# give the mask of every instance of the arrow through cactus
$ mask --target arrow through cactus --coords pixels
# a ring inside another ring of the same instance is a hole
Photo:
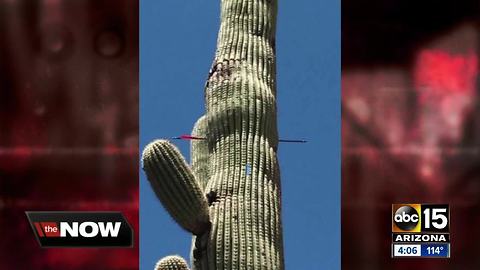
[[[277,151],[278,140],[276,114],[276,87],[275,36],[277,0],[221,0],[221,22],[215,58],[205,87],[206,113],[196,122],[191,137],[206,139],[191,140],[191,165],[190,167],[175,146],[166,140],[158,140],[148,144],[143,153],[143,167],[154,191],[166,210],[180,226],[193,234],[191,260],[193,269],[200,270],[280,270],[284,269],[281,215],[280,178]],[[158,262],[156,269],[188,269],[185,260],[177,256],[168,256]]]

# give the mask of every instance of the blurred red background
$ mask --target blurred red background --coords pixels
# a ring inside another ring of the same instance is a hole
[[[122,211],[134,229],[138,230],[138,0],[38,0],[32,1],[0,0],[0,230],[2,237],[0,244],[0,269],[138,269],[138,235],[135,233],[135,247],[130,249],[41,249],[38,244],[24,214],[24,210],[109,210]]]
[[[342,221],[342,265],[345,270],[408,269],[439,270],[480,269],[480,229],[480,129],[479,77],[480,27],[479,1],[388,1],[344,0],[342,4]],[[452,250],[450,259],[391,259],[391,203],[449,203],[451,208],[451,236]]]

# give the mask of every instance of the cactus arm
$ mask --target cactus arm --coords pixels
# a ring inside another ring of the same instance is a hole
[[[209,176],[209,157],[208,142],[205,140],[191,140],[191,163],[192,171],[195,177],[198,181],[202,190],[203,190],[208,182]],[[203,138],[207,137],[207,120],[206,116],[202,116],[196,122],[192,131],[192,136]]]
[[[209,162],[210,153],[207,140],[191,140],[191,162],[192,170],[202,189],[203,190],[206,186],[210,177],[210,166]],[[208,234],[205,235],[193,236],[192,243],[191,254],[190,254],[193,270],[208,269],[208,263],[205,246],[208,239]],[[208,137],[207,130],[207,117],[204,115],[197,120],[192,131],[192,136],[204,138]],[[206,194],[207,202],[210,197]]]
[[[159,261],[158,262],[155,267],[155,270],[189,270],[188,266],[185,260],[179,256],[173,255],[175,256],[168,256],[163,258]]]
[[[208,204],[199,185],[187,164],[177,148],[167,141],[163,140],[158,140],[149,144],[145,149],[143,153],[143,167],[150,183],[157,196],[171,216],[186,230],[194,234],[203,234],[210,226]]]

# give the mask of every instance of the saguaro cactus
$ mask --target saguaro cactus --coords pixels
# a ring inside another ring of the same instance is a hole
[[[185,229],[193,234],[192,255],[192,269],[225,270],[247,269],[280,270],[284,268],[282,235],[279,168],[276,154],[278,142],[276,118],[275,48],[276,0],[221,0],[221,23],[216,54],[205,88],[206,114],[199,119],[193,128],[193,135],[202,139],[192,141],[191,150],[192,159],[190,168],[177,149],[169,141],[159,140],[148,145],[143,154],[144,169],[155,192],[171,216]],[[179,257],[168,257],[158,262],[157,269],[185,269],[185,265]]]

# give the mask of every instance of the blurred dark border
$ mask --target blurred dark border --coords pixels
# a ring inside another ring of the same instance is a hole
[[[342,269],[351,270],[419,269],[428,270],[480,269],[479,248],[476,243],[480,240],[480,165],[480,104],[479,100],[480,4],[478,0],[453,1],[369,0],[343,0],[342,5]],[[391,259],[391,203],[429,203],[449,203],[451,208],[451,221],[452,257],[447,260],[417,259]]]
[[[130,249],[41,249],[38,245],[24,214],[25,210],[83,210],[87,211],[98,210],[121,211],[138,232],[138,24],[139,2],[134,0],[0,0],[0,231],[3,235],[0,245],[0,269],[138,269],[138,233],[135,234],[136,246]]]

